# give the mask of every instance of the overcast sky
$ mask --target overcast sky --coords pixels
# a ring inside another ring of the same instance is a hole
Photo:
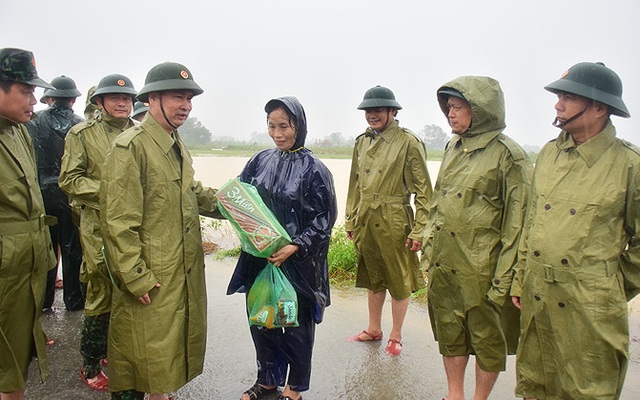
[[[621,75],[624,87],[623,99],[632,114],[632,119],[613,118],[619,136],[640,145],[640,23],[640,0],[539,0],[526,2],[510,0],[405,1],[353,0],[271,0],[183,0],[177,1],[1,0],[0,47],[18,47],[34,51],[40,76],[48,81],[62,74],[73,77],[83,93],[108,73],[121,73],[130,77],[139,91],[143,85],[147,71],[158,62],[173,61],[185,64],[205,93],[195,98],[192,114],[217,136],[230,135],[246,140],[252,131],[265,131],[264,104],[271,98],[289,94],[300,98],[308,117],[310,141],[340,131],[346,137],[359,135],[366,128],[363,112],[356,109],[366,89],[379,84],[391,88],[404,109],[398,115],[401,125],[418,132],[426,124],[436,124],[450,130],[437,104],[435,92],[440,85],[460,75],[487,75],[499,80],[506,96],[507,133],[522,144],[540,146],[557,136],[558,130],[553,127],[555,96],[542,88],[580,61],[601,61]],[[81,115],[85,99],[84,95],[73,108]]]

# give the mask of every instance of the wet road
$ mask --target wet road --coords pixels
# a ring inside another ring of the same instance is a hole
[[[385,341],[374,343],[346,342],[346,338],[366,328],[366,292],[361,290],[332,290],[333,305],[327,309],[324,322],[317,327],[311,387],[304,395],[305,400],[354,399],[386,400],[397,399],[441,399],[446,393],[446,381],[438,349],[431,332],[426,307],[412,304],[407,315],[404,332],[404,352],[398,357],[392,358],[384,354]],[[207,275],[209,307],[208,341],[204,373],[176,393],[175,399],[214,400],[239,399],[242,392],[255,382],[255,357],[244,311],[244,296],[238,294],[230,296],[224,294],[235,260],[216,261],[207,256]],[[109,399],[109,393],[92,391],[80,380],[79,373],[81,358],[78,350],[82,312],[65,312],[60,299],[56,297],[55,310],[44,315],[44,330],[58,342],[49,349],[50,373],[46,383],[42,384],[32,362],[26,398],[33,400],[48,399],[62,400]],[[507,371],[501,374],[490,399],[514,399],[515,378],[514,358],[510,357]],[[640,398],[640,363],[631,362],[622,399],[629,400]],[[474,380],[471,359],[466,382],[467,397],[472,398]],[[383,329],[390,331],[390,304],[386,304],[383,316]]]

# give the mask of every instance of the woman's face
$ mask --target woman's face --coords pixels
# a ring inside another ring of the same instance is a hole
[[[292,126],[288,116],[284,110],[280,107],[272,111],[268,115],[268,132],[278,149],[282,151],[290,150],[294,144],[296,139],[296,132],[294,127]]]

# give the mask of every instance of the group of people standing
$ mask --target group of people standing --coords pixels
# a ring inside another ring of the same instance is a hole
[[[555,125],[563,131],[543,148],[534,167],[526,152],[505,133],[504,95],[497,80],[482,76],[462,76],[440,86],[435,96],[453,131],[434,188],[427,170],[425,144],[395,119],[402,108],[390,89],[379,86],[369,89],[357,109],[363,110],[369,128],[355,139],[344,226],[357,251],[357,286],[368,289],[368,327],[350,339],[358,343],[382,340],[382,316],[387,290],[391,298],[392,328],[384,351],[391,357],[403,352],[402,329],[411,294],[426,285],[421,267],[427,271],[429,317],[442,357],[448,384],[447,400],[464,399],[464,377],[470,354],[476,357],[475,399],[487,399],[508,355],[517,353],[517,396],[529,399],[618,399],[625,379],[629,344],[627,302],[640,292],[640,149],[617,138],[609,115],[628,117],[619,77],[602,63],[578,63],[545,89],[558,95]],[[42,379],[47,376],[46,338],[39,323],[42,311],[50,302],[58,249],[62,257],[66,309],[85,311],[81,333],[82,379],[94,390],[111,390],[113,399],[165,399],[203,371],[207,324],[207,301],[199,215],[220,218],[213,190],[194,180],[192,160],[177,131],[192,111],[192,98],[204,92],[185,65],[169,62],[151,68],[139,93],[125,74],[106,75],[90,93],[86,122],[74,115],[71,106],[80,93],[71,79],[62,75],[50,85],[38,77],[32,52],[7,48],[0,50],[0,255],[0,399],[24,399],[27,369],[33,356],[37,357]],[[303,106],[294,96],[271,99],[265,106],[268,132],[276,147],[254,154],[240,173],[240,180],[254,186],[293,241],[264,260],[242,251],[226,293],[248,293],[259,272],[270,262],[281,268],[298,293],[298,327],[275,328],[249,327],[256,351],[257,381],[241,395],[241,400],[255,400],[277,395],[280,400],[298,400],[309,387],[316,324],[321,323],[330,300],[327,254],[337,209],[333,177],[325,165],[305,146],[307,123]],[[33,117],[34,87],[46,87],[51,107]],[[147,111],[140,124],[132,119],[132,112]]]

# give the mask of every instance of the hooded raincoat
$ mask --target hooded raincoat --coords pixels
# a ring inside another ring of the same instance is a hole
[[[111,309],[111,289],[112,285],[102,252],[103,240],[100,225],[100,211],[99,198],[101,177],[104,171],[103,165],[108,151],[114,139],[125,130],[134,126],[133,120],[115,118],[105,114],[99,115],[96,119],[76,125],[67,134],[59,179],[60,188],[69,196],[72,206],[80,208],[80,236],[82,245],[83,259],[80,275],[81,281],[87,283],[85,310],[86,316],[95,316],[109,313]]]
[[[470,128],[462,135],[454,134],[445,151],[430,208],[423,262],[428,268],[430,318],[435,338],[439,342],[440,352],[446,356],[461,356],[474,353],[479,366],[486,371],[504,371],[507,351],[514,354],[519,333],[518,315],[509,295],[526,208],[532,170],[532,163],[524,150],[510,138],[502,133],[505,127],[504,97],[498,82],[491,78],[479,76],[463,76],[443,85],[440,89],[451,88],[461,93],[470,105],[473,114]],[[438,97],[443,114],[448,115],[447,96]]]
[[[427,206],[432,194],[432,187],[426,164],[426,152],[424,143],[407,129],[399,127],[398,122],[394,121],[381,132],[376,133],[370,128],[356,139],[352,160],[345,214],[345,230],[352,232],[357,255],[358,268],[356,286],[370,289],[377,292],[387,289],[392,297],[399,300],[407,298],[415,291],[424,287],[424,278],[421,273],[417,254],[405,246],[407,238],[422,242],[427,216]],[[409,201],[412,193],[415,213]]]
[[[37,113],[30,121],[25,124],[32,138],[35,151],[39,182],[47,214],[57,217],[58,224],[50,228],[54,250],[60,245],[64,281],[63,297],[67,310],[79,310],[84,308],[84,296],[79,277],[82,260],[82,249],[80,244],[79,231],[75,223],[68,197],[59,187],[58,180],[60,174],[61,162],[64,151],[66,135],[73,126],[83,122],[82,118],[74,114],[70,104],[63,100],[58,100],[47,109]],[[50,308],[54,300],[54,293],[57,268],[49,272],[44,308]]]
[[[286,106],[297,118],[295,143],[289,151],[282,151],[275,148],[259,152],[248,161],[240,175],[240,180],[255,186],[265,203],[292,238],[292,243],[298,246],[298,250],[280,266],[298,294],[300,328],[286,328],[284,354],[278,354],[278,363],[267,365],[261,357],[261,349],[270,344],[261,342],[257,327],[252,327],[259,360],[258,382],[267,385],[283,385],[287,370],[287,360],[308,360],[299,363],[298,368],[294,373],[302,376],[301,382],[291,384],[301,391],[308,389],[308,377],[310,373],[311,353],[313,345],[313,325],[322,321],[325,307],[330,306],[330,298],[327,255],[332,229],[337,216],[337,209],[333,178],[327,167],[304,146],[307,132],[305,113],[299,101],[291,96],[276,99]],[[267,265],[267,260],[242,252],[226,293],[248,292],[257,275]],[[305,342],[297,342],[293,336],[308,328],[312,331],[302,333]]]
[[[195,181],[191,157],[175,129],[170,136],[151,115],[147,113],[140,126],[127,130],[117,138],[105,161],[100,198],[101,218],[107,264],[115,280],[109,337],[109,389],[113,392],[129,390],[151,393],[167,393],[177,390],[202,372],[206,345],[207,303],[203,254],[199,214],[215,215],[214,190],[202,187],[201,182]],[[137,299],[148,293],[152,304],[144,305]]]
[[[521,297],[521,335],[517,358],[517,396],[544,399],[618,399],[625,378],[629,355],[629,339],[627,302],[640,292],[640,242],[637,235],[640,231],[640,149],[616,137],[615,127],[609,121],[604,130],[590,140],[577,146],[567,132],[562,131],[557,139],[545,145],[538,156],[533,177],[531,201],[521,244],[516,278],[511,291],[512,295]]]
[[[45,210],[37,178],[37,173],[32,142],[25,127],[0,116],[0,392],[8,393],[25,388],[28,368],[33,355],[37,356],[42,381],[47,377],[48,361],[45,346],[45,338],[41,325],[41,315],[48,271],[56,265],[56,258],[52,248],[49,230],[45,223]]]

